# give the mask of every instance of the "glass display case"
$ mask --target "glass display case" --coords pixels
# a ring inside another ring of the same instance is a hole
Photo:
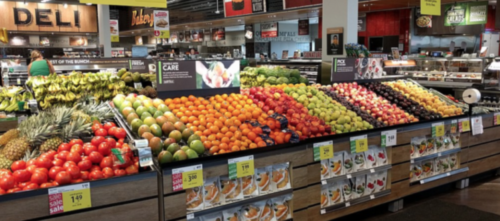
[[[485,70],[484,73],[483,82],[485,89],[491,89],[500,90],[500,57],[497,57],[491,62]]]
[[[483,71],[487,63],[489,63],[487,59],[479,58],[418,58],[413,60],[403,61],[386,61],[384,68],[388,74],[397,75],[402,75],[410,77],[419,83],[425,86],[448,88],[465,88],[470,87],[474,84],[479,84],[483,83]]]

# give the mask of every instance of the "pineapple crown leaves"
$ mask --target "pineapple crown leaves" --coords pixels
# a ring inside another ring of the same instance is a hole
[[[73,139],[77,138],[83,135],[87,135],[91,134],[91,125],[90,123],[86,124],[84,118],[79,118],[77,119],[72,121],[68,124],[63,127],[62,132],[62,138],[63,136],[65,142],[69,142],[72,138]]]
[[[35,150],[31,151],[28,149],[25,154],[23,158],[21,159],[26,162],[27,162],[32,159],[36,159],[39,155],[40,157],[40,151],[37,149],[33,149]]]

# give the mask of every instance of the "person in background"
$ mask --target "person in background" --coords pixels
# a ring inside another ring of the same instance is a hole
[[[30,58],[31,58],[31,62],[28,67],[28,75],[31,76],[47,76],[51,73],[55,73],[55,70],[53,66],[50,61],[45,60],[42,55],[38,50],[32,50]]]
[[[191,59],[196,59],[197,55],[196,56],[197,53],[193,47],[192,49],[191,47],[190,52],[189,54]]]
[[[176,49],[172,49],[170,54],[170,58],[174,58],[177,57],[175,50]]]
[[[266,61],[266,56],[262,53],[260,53],[260,60],[264,61],[265,59]]]

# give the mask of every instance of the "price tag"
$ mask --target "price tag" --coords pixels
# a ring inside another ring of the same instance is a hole
[[[472,134],[473,136],[481,134],[483,134],[483,133],[482,117],[477,115],[477,117],[473,117],[471,118],[472,124]]]
[[[449,172],[445,175],[450,176],[451,176],[451,172],[450,174]]]
[[[173,168],[172,173],[173,191],[177,191],[194,188],[195,187],[199,187],[203,185],[203,167],[202,164],[174,169]]]
[[[420,184],[424,184],[425,182],[425,180],[420,180]]]
[[[456,134],[458,126],[457,122],[459,121],[455,120],[452,120],[451,123],[450,133],[454,134],[455,132]]]
[[[350,207],[350,202],[346,202],[345,205],[345,207]]]
[[[48,190],[49,198],[49,209],[51,215],[60,213],[65,212],[87,208],[91,208],[91,204],[90,183],[81,183],[72,185],[55,188],[51,188]]]
[[[350,140],[351,153],[359,153],[364,152],[368,150],[368,144],[367,135],[360,135],[362,136],[351,137]]]
[[[20,85],[21,83],[21,79],[19,78],[17,78],[17,84]]]
[[[23,115],[21,116],[19,116],[18,119],[18,124],[22,124],[20,123],[27,119],[27,117]]]
[[[437,137],[444,136],[445,132],[444,122],[438,122],[440,123],[436,123],[432,124],[432,137]]]
[[[313,144],[314,160],[315,161],[325,160],[328,159],[333,158],[334,152],[333,145],[333,141],[326,141],[328,142],[315,143]]]
[[[371,168],[373,169],[370,169],[370,173],[375,173],[375,169]]]
[[[150,148],[146,147],[147,148],[138,148],[139,158],[139,165],[142,167],[150,166],[153,165],[152,153]]]
[[[375,199],[375,196],[374,195],[370,195],[370,199],[373,199],[371,200]]]
[[[383,148],[391,146],[395,146],[397,142],[397,130],[391,130],[389,131],[383,131],[381,134],[381,147]]]
[[[438,157],[441,157],[442,155],[442,153],[438,153]]]
[[[351,179],[352,177],[352,175],[350,174],[348,174],[346,175],[347,179]]]
[[[470,131],[471,127],[470,126],[470,122],[468,118],[462,118],[464,119],[459,119],[458,125],[459,131],[460,132],[466,132]]]
[[[143,89],[142,83],[140,82],[135,82],[134,85],[134,87],[136,90]]]
[[[228,159],[229,173],[229,177],[230,179],[234,179],[254,175],[254,157],[255,156],[251,155],[250,156],[240,157],[238,158]]]
[[[411,159],[411,164],[415,163],[414,159]]]
[[[496,112],[498,113],[494,113],[494,125],[499,125],[500,123],[500,112]]]
[[[326,210],[325,209],[321,209],[320,212],[320,214],[325,214],[326,212]]]
[[[322,180],[322,185],[326,185],[327,183],[327,181],[326,180]]]
[[[146,139],[143,139],[139,140],[134,140],[134,146],[137,148],[144,148],[148,147],[149,143],[148,145],[148,140]]]
[[[186,219],[189,220],[196,218],[195,217],[193,213],[189,214],[187,214]]]

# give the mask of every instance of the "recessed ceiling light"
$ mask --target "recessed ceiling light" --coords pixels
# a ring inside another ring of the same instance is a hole
[[[88,3],[85,5],[91,6],[92,4],[93,3]]]
[[[68,8],[66,7],[68,6],[65,2],[64,7],[64,8]]]

